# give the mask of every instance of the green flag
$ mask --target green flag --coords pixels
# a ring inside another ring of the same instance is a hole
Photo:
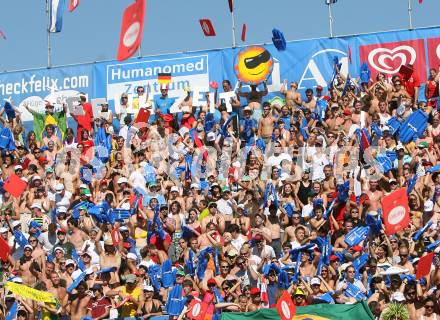
[[[354,304],[318,304],[302,307],[297,307],[297,313],[292,320],[345,320],[349,319],[364,320],[372,320],[374,318],[366,302],[362,301]],[[236,312],[223,312],[222,315],[221,320],[280,320],[280,316],[275,308],[263,309],[252,312],[234,313]]]

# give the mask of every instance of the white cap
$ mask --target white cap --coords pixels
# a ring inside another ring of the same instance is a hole
[[[40,176],[39,175],[35,175],[32,177],[32,181],[38,180],[42,180]]]
[[[237,204],[237,208],[240,208],[244,210],[245,209],[245,205],[243,203],[238,205]]]
[[[252,113],[252,108],[248,106],[245,106],[243,109],[243,111],[251,111]]]
[[[88,186],[86,184],[82,184],[78,187],[81,189],[88,189]]]
[[[94,273],[94,270],[91,266],[89,269],[88,267],[85,271],[86,275],[89,275]]]
[[[13,221],[12,223],[12,227],[14,228],[18,226],[21,226],[21,222],[16,220],[17,221]]]
[[[123,177],[120,177],[117,182],[117,184],[128,183],[128,182],[127,178]]]
[[[133,253],[129,252],[131,253],[129,253],[126,255],[127,259],[136,260],[137,260],[137,256]]]
[[[404,294],[402,292],[398,291],[396,292],[394,292],[391,296],[391,301],[393,301],[402,302],[406,300]]]
[[[23,250],[29,249],[33,250],[33,247],[31,245],[27,244],[28,245],[25,245],[23,249],[25,249]]]
[[[424,206],[424,210],[425,212],[429,212],[433,211],[434,205],[433,201],[431,200],[427,200],[426,202],[425,200]]]
[[[207,135],[207,141],[215,141],[216,138],[216,134],[213,132],[209,132]]]
[[[67,212],[67,208],[63,206],[59,206],[61,207],[58,207],[57,212],[60,213],[66,213]]]
[[[65,252],[64,248],[63,248],[59,246],[57,246],[54,251],[55,253],[58,249],[59,250],[64,253],[62,254],[65,254]]]
[[[319,278],[315,277],[313,278],[312,278],[310,283],[311,285],[315,285],[317,284],[318,286],[321,282]]]
[[[382,129],[382,131],[388,131],[391,129],[387,126],[383,126]]]
[[[121,226],[119,229],[119,231],[128,231],[129,230],[127,226]]]
[[[148,291],[153,292],[154,290],[153,286],[149,285],[145,285],[143,288],[144,291]]]
[[[0,227],[0,233],[4,233],[8,232],[8,229],[4,227]]]
[[[21,180],[27,183],[28,183],[29,180],[25,177],[22,177]]]
[[[170,192],[179,192],[179,188],[176,186],[172,186],[170,190]]]
[[[33,203],[31,206],[31,209],[37,208],[41,210],[42,210],[42,207],[40,203],[35,203],[37,202]]]
[[[75,261],[71,259],[67,259],[65,262],[65,264],[66,266],[70,264],[72,264],[76,266],[76,262]]]
[[[198,190],[200,190],[200,188],[199,184],[195,183],[192,183],[190,186],[190,188],[194,188]]]
[[[64,185],[62,183],[58,183],[55,187],[55,189],[57,193],[61,193],[64,189]]]
[[[404,146],[399,142],[396,146],[396,150],[404,149]]]
[[[148,268],[149,266],[147,262],[145,261],[141,261],[137,266],[138,268],[142,266]]]
[[[21,165],[17,165],[13,167],[15,168],[14,169],[15,171],[21,169],[19,170],[23,170],[23,167]]]

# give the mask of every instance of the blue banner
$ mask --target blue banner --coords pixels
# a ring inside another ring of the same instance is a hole
[[[199,90],[200,100],[204,99],[203,91],[209,91],[209,83],[214,80],[220,84],[224,79],[230,80],[233,88],[238,88],[238,83],[234,68],[236,57],[241,48],[218,50],[209,50],[190,53],[171,54],[152,57],[136,58],[121,62],[113,61],[45,69],[39,69],[4,73],[0,74],[0,98],[12,98],[16,105],[20,105],[26,99],[32,104],[50,96],[58,102],[78,92],[85,92],[89,98],[107,98],[113,107],[122,93],[128,93],[135,97],[137,85],[149,88],[150,98],[160,93],[157,77],[158,73],[172,73],[172,81],[169,86],[169,96],[178,96],[186,86]],[[341,64],[341,73],[349,74],[352,79],[358,79],[362,63],[366,63],[371,71],[371,78],[375,78],[378,72],[382,72],[388,78],[397,73],[401,65],[411,63],[420,81],[425,82],[430,67],[436,68],[440,63],[440,58],[437,54],[437,48],[440,44],[440,28],[426,28],[409,31],[405,30],[335,38],[330,39],[326,38],[287,42],[286,51],[278,51],[272,44],[263,46],[273,57],[273,71],[268,80],[269,99],[278,94],[284,79],[298,82],[298,88],[301,93],[308,88],[314,88],[319,85],[326,89],[333,73],[333,61],[336,56]]]

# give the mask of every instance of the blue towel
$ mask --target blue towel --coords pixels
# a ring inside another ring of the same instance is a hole
[[[399,140],[404,144],[408,143],[418,138],[422,137],[428,123],[428,116],[425,112],[421,110],[417,110],[410,115],[404,122],[400,127],[399,132]]]
[[[228,129],[227,131],[229,125],[232,121],[236,115],[237,114],[233,113],[231,115],[223,125],[220,129],[219,133],[224,137],[229,137],[229,136]]]
[[[433,223],[433,221],[429,221],[429,222],[415,233],[412,238],[414,241],[418,241],[425,231],[431,227]]]
[[[278,51],[282,51],[286,50],[286,41],[283,32],[282,32],[279,30],[274,28],[272,31],[272,36],[273,34],[272,41],[274,45]]]
[[[205,121],[204,126],[205,132],[210,132],[215,125],[216,121],[215,122],[214,114],[208,112],[205,117]]]
[[[171,290],[168,295],[168,298],[165,307],[165,309],[169,315],[176,316],[180,315],[185,305],[186,300],[187,299],[183,297],[183,293],[182,286],[180,285],[175,285]]]
[[[347,288],[344,293],[345,295],[345,296],[354,298],[358,301],[362,300],[366,300],[366,296],[362,293],[358,287],[349,282],[347,284]]]
[[[345,239],[344,240],[347,244],[350,247],[354,246],[358,244],[365,239],[369,232],[369,227],[354,227],[350,232],[345,235]]]
[[[12,105],[9,101],[5,99],[4,107],[5,111],[6,114],[9,121],[11,121],[16,118],[16,114],[14,109]]]
[[[81,282],[85,279],[86,275],[86,273],[84,272],[82,272],[69,287],[67,290],[68,293],[72,293],[72,292],[79,284]]]
[[[23,248],[25,246],[29,244],[28,241],[22,232],[18,230],[14,230],[13,232],[15,240],[19,246]]]
[[[150,278],[152,286],[154,287],[155,291],[159,291],[161,287],[161,284],[159,278],[160,270],[160,266],[158,265],[153,265],[148,268],[148,274]]]
[[[425,247],[425,251],[429,252],[433,250],[439,246],[440,244],[440,239],[437,240],[433,243]]]
[[[162,274],[161,278],[163,287],[168,288],[172,286],[173,286],[174,282],[172,271],[172,263],[170,259],[166,259],[168,260],[165,260],[162,266]]]
[[[390,130],[389,130],[391,135],[395,135],[399,130],[401,126],[401,124],[399,120],[398,121],[396,117],[391,117],[387,122],[387,126],[388,126]]]
[[[376,156],[376,160],[379,168],[382,173],[386,173],[390,171],[391,170],[393,165],[391,159],[385,154],[379,154]]]
[[[15,142],[12,131],[8,128],[6,127],[2,129],[2,130],[0,133],[0,149],[4,149],[10,151],[12,151],[16,149]]]
[[[72,248],[71,252],[71,256],[74,261],[75,261],[78,266],[78,267],[81,271],[85,271],[86,267],[84,263],[78,254],[75,248]]]
[[[365,61],[361,66],[360,73],[360,77],[361,83],[369,83],[371,76],[371,71],[370,71],[367,63]]]
[[[382,137],[383,134],[381,128],[380,130],[379,126],[374,122],[371,123],[371,128],[372,132],[376,134],[378,137]]]
[[[14,301],[13,305],[12,305],[7,314],[5,318],[5,320],[11,320],[15,319],[17,314],[18,308],[18,302],[16,301]]]

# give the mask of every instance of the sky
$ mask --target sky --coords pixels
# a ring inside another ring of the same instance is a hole
[[[227,0],[147,0],[146,12],[142,46],[142,56],[158,54],[230,47],[232,43],[231,18]],[[52,65],[57,66],[115,59],[119,38],[123,10],[134,0],[82,0],[78,8],[72,13],[67,11],[70,0],[66,0],[62,33],[51,34],[52,44]],[[235,0],[236,31],[237,45],[271,43],[271,30],[275,27],[284,33],[286,40],[295,40],[325,37],[329,37],[328,10],[324,0]],[[6,40],[0,39],[0,72],[36,68],[47,66],[47,21],[44,0],[1,0],[0,5],[1,16],[0,29],[7,36]],[[403,29],[408,29],[408,0],[340,0],[332,7],[334,19],[334,36]],[[439,25],[440,0],[424,0],[422,5],[416,0],[412,0],[414,28]],[[217,34],[215,37],[204,37],[198,20],[204,18],[211,19]],[[242,23],[247,24],[247,35],[244,44],[240,39]]]

